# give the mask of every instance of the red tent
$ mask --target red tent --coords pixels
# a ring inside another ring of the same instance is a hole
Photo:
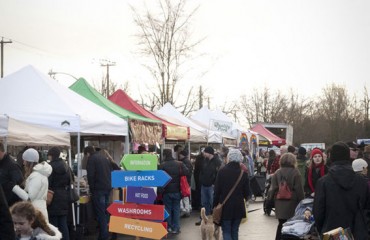
[[[190,135],[190,131],[188,127],[176,125],[160,118],[155,115],[141,106],[124,92],[123,90],[119,89],[107,98],[111,101],[125,109],[148,118],[159,120],[162,122],[163,133],[163,137],[167,139],[181,140],[185,140],[189,139]]]
[[[249,130],[256,132],[264,137],[270,141],[272,145],[279,146],[284,145],[286,144],[286,140],[279,137],[274,134],[267,129],[261,124],[257,124]]]

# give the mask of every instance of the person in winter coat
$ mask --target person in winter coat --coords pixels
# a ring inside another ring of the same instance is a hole
[[[28,201],[21,201],[13,205],[10,210],[14,224],[14,226],[16,233],[16,240],[25,240],[23,239],[32,240],[60,240],[62,237],[62,235],[58,229],[58,228],[47,222],[43,214],[37,209]]]
[[[187,168],[188,169],[188,173],[186,177],[188,183],[190,187],[191,185],[191,178],[193,171],[193,167],[188,157],[188,152],[184,150],[183,150],[179,152],[179,161],[183,162]],[[190,197],[188,196],[186,197],[182,197],[181,203],[180,207],[181,213],[180,215],[184,217],[189,217],[192,209],[191,210]]]
[[[297,166],[297,161],[295,155],[291,153],[284,153],[280,158],[280,168],[272,175],[271,180],[271,186],[268,195],[269,200],[274,199],[275,209],[275,215],[279,222],[276,233],[275,240],[280,240],[281,236],[282,225],[290,218],[294,216],[295,210],[298,204],[304,197],[303,184],[302,186],[300,173],[296,166]],[[277,199],[276,194],[278,193],[280,184],[284,179],[292,193],[291,199]]]
[[[318,180],[320,178],[326,174],[327,174],[328,170],[326,166],[323,158],[323,154],[321,150],[317,148],[316,148],[311,151],[309,164],[305,172],[305,182],[304,189],[306,198],[307,197],[314,197],[315,191],[315,187]]]
[[[305,182],[305,172],[307,168],[308,164],[308,160],[309,160],[306,156],[307,152],[305,148],[303,147],[299,147],[297,153],[297,167],[300,172],[301,176],[301,181],[303,185]]]
[[[13,222],[10,214],[8,205],[2,188],[0,184],[0,227],[1,225],[0,232],[0,240],[14,240],[15,238],[15,234]]]
[[[210,215],[212,211],[213,202],[214,188],[214,182],[215,182],[218,171],[219,170],[221,165],[221,161],[215,153],[213,148],[211,146],[207,146],[204,150],[203,154],[205,158],[200,174],[201,190],[201,202],[203,207],[205,207],[206,213],[206,215]]]
[[[164,162],[159,166],[159,169],[165,171],[172,178],[170,182],[162,189],[158,190],[163,192],[163,200],[165,207],[166,211],[169,213],[169,217],[167,218],[168,228],[168,233],[176,234],[180,233],[180,202],[182,197],[180,190],[180,176],[187,176],[188,170],[184,163],[176,160],[172,157],[172,149],[164,149],[163,154],[164,158]]]
[[[84,150],[84,155],[88,156],[87,164],[86,168],[89,187],[96,217],[98,222],[99,230],[99,239],[106,239],[109,237],[108,228],[109,213],[106,210],[109,204],[109,199],[111,191],[111,179],[112,165],[109,159],[100,154],[91,146],[87,146]]]
[[[23,154],[23,158],[25,166],[25,186],[24,190],[17,185],[14,186],[13,191],[16,194],[23,200],[30,200],[35,207],[40,211],[41,211],[47,221],[48,221],[48,215],[46,201],[48,189],[48,178],[52,172],[52,167],[45,161],[39,163],[39,154],[34,148],[28,148]]]
[[[361,176],[353,171],[350,159],[350,148],[343,142],[336,142],[332,147],[330,156],[332,163],[328,174],[318,180],[315,191],[313,213],[317,230],[322,234],[326,232],[339,227],[346,228],[350,228],[356,240],[362,240],[369,239],[367,231],[366,222],[363,214],[367,205],[369,198],[369,192],[366,180]]]
[[[47,154],[48,159],[52,168],[52,172],[48,179],[49,183],[49,189],[54,192],[53,199],[51,203],[48,207],[49,221],[52,225],[56,226],[61,232],[64,240],[69,240],[69,232],[67,223],[69,206],[68,192],[71,182],[71,172],[69,167],[64,160],[60,158],[60,151],[58,147],[52,147]]]
[[[0,142],[0,183],[3,189],[8,205],[9,206],[10,206],[17,201],[20,201],[20,198],[15,194],[12,191],[12,190],[16,184],[21,185],[24,180],[24,179],[21,167],[10,157],[10,155],[5,152],[4,144]]]
[[[224,204],[222,211],[222,216],[221,223],[223,238],[225,240],[237,240],[238,238],[239,227],[242,219],[246,217],[246,210],[244,201],[248,200],[250,191],[249,186],[249,177],[247,173],[243,171],[242,178],[228,200]],[[240,174],[241,168],[241,164],[243,157],[239,149],[230,149],[227,156],[228,162],[224,167],[219,170],[215,183],[214,194],[214,198],[213,207],[224,201],[230,190],[234,185]]]

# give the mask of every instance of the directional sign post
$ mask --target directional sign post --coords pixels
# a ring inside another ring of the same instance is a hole
[[[156,198],[156,194],[153,188],[147,187],[137,187],[129,186],[127,187],[126,196],[126,202],[136,203],[147,204],[153,204]]]
[[[121,165],[127,170],[156,170],[158,161],[157,156],[152,154],[128,154],[123,157],[121,161]]]
[[[112,232],[141,237],[153,239],[161,239],[168,233],[162,223],[153,222],[149,221],[144,221],[136,219],[131,219],[120,217],[115,216],[111,216],[110,218],[109,231]]]
[[[112,172],[111,176],[112,178],[112,187],[114,188],[131,186],[142,187],[140,186],[153,187],[162,187],[166,185],[171,179],[171,178],[165,171],[161,170],[151,171],[152,170],[146,171],[127,171],[117,170]]]

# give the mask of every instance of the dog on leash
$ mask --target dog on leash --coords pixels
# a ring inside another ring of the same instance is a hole
[[[201,208],[201,225],[200,225],[202,240],[215,240],[213,239],[219,240],[220,238],[220,227],[214,224],[213,221],[212,215],[208,215],[208,217],[205,213],[205,207]]]

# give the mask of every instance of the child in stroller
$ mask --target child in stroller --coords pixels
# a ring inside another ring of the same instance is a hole
[[[285,223],[283,225],[281,238],[285,240],[302,239],[319,239],[319,236],[315,228],[314,223],[314,218],[312,214],[313,198],[307,198],[302,200],[301,200],[295,210],[295,215],[291,218]]]

